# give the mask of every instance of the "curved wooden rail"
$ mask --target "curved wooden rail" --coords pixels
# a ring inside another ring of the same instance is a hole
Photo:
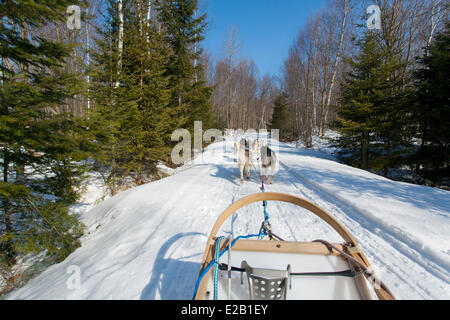
[[[208,239],[213,239],[225,221],[235,212],[243,207],[253,203],[265,201],[277,201],[289,203],[305,208],[320,218],[328,224],[346,241],[356,245],[356,241],[352,236],[335,218],[325,211],[308,201],[299,197],[287,194],[279,193],[272,193],[269,192],[265,193],[260,193],[247,196],[234,203],[224,211],[220,217],[217,220]]]
[[[234,203],[225,210],[216,221],[208,238],[206,249],[203,256],[202,263],[202,271],[212,260],[212,249],[214,245],[216,236],[221,227],[231,215],[240,209],[250,204],[265,201],[277,201],[294,204],[310,211],[329,225],[345,240],[347,246],[350,250],[349,254],[369,268],[370,265],[366,257],[360,249],[358,244],[349,231],[329,213],[310,202],[299,197],[287,194],[266,192],[267,193],[260,193],[247,196]],[[203,280],[200,285],[198,296],[202,296],[202,293],[205,292],[210,272],[208,274]],[[387,299],[378,290],[375,291],[380,299]],[[368,291],[364,284],[364,291]]]

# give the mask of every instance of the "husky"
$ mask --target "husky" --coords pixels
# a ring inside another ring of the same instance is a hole
[[[268,169],[270,166],[271,170],[271,179],[270,184],[273,184],[273,179],[277,161],[277,157],[274,151],[271,150],[268,145],[266,141],[264,141],[262,146],[261,149],[260,156],[263,173],[266,183],[268,180]]]
[[[240,173],[241,183],[242,185],[244,182],[244,170],[246,167],[247,171],[247,179],[250,179],[252,162],[251,164],[251,162],[250,147],[248,141],[245,139],[241,139],[238,150],[238,165]]]
[[[237,158],[239,150],[239,144],[237,140],[234,142],[234,154],[235,158]]]

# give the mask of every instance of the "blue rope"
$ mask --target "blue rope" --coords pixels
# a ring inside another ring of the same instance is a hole
[[[197,294],[198,288],[202,279],[209,271],[214,264],[216,264],[216,259],[213,259],[205,269],[200,275],[195,286],[193,297],[194,300]],[[231,244],[231,249],[239,239],[246,239],[254,237],[259,237],[263,234],[262,233],[258,234],[254,234],[245,236],[240,236],[235,239]],[[219,255],[219,259],[228,251],[229,247],[227,246]],[[219,250],[215,251],[218,252]]]
[[[221,241],[225,238],[222,236],[220,237],[219,237],[216,243],[216,256],[215,260],[214,277],[214,300],[218,300],[218,277],[219,273],[218,270],[219,266],[219,262],[220,256],[219,257]]]
[[[265,224],[270,225],[269,221],[270,217],[267,211],[267,205],[268,205],[267,201],[263,201],[264,211],[264,218]],[[264,240],[265,236],[267,236],[267,234],[263,229],[258,239],[260,240]]]
[[[268,202],[266,201],[263,202],[264,210],[264,218],[266,223],[268,223],[270,218],[270,217],[267,211]]]
[[[258,172],[252,162],[253,168],[254,166],[255,171],[257,171],[259,176],[261,180],[261,192],[264,193],[265,191],[264,178],[262,175],[262,171],[261,167],[259,171]],[[267,211],[268,202],[267,201],[263,201],[264,213],[264,218],[266,223],[268,223],[270,218],[270,217]]]

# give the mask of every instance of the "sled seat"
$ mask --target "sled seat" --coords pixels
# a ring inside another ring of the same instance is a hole
[[[287,292],[287,287],[292,288],[291,275],[291,267],[289,264],[286,270],[276,270],[250,267],[246,261],[242,261],[241,268],[244,269],[248,279],[250,298],[252,300],[286,300]],[[241,285],[243,285],[243,273],[241,273]]]

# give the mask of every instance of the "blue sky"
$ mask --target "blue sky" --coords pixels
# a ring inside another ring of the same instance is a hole
[[[265,74],[278,75],[285,59],[287,58],[288,51],[297,35],[299,28],[304,26],[309,15],[320,9],[325,4],[326,0],[210,0],[200,0],[201,6],[208,16],[209,27],[202,45],[205,50],[216,58],[223,58],[223,44],[230,26],[233,25],[237,27],[241,45],[240,58],[253,58],[259,70],[261,77]]]

